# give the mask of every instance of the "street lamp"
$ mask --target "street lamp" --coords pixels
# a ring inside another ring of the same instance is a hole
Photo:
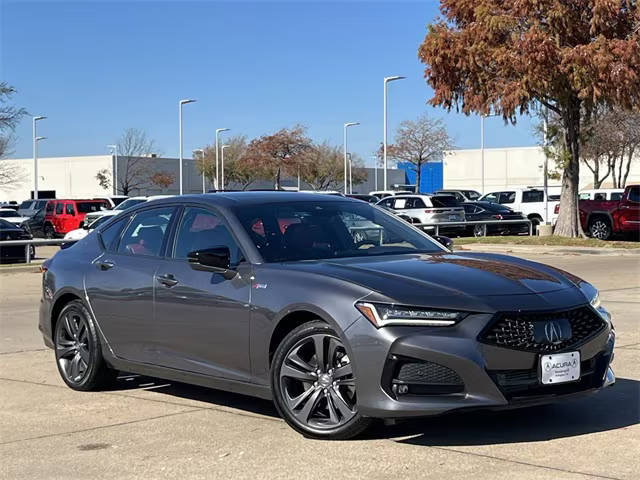
[[[351,153],[347,153],[348,157],[349,173],[349,194],[351,194],[353,193],[352,188],[352,157]]]
[[[37,137],[36,128],[36,122],[40,120],[48,118],[44,116],[34,116],[32,120],[33,122],[33,149],[34,171],[34,189],[33,198],[38,200],[38,173],[37,154],[38,156],[37,142],[44,139],[44,137]]]
[[[485,172],[484,149],[484,119],[487,117],[494,117],[499,115],[497,114],[482,114],[481,117],[481,171],[482,169],[481,178],[481,191],[484,196],[485,193]]]
[[[105,147],[112,149],[114,153],[115,157],[114,169],[114,173],[113,177],[114,181],[114,194],[117,195],[118,193],[117,179],[118,169],[118,148],[117,144],[113,144],[115,145],[108,145]]]
[[[205,180],[205,153],[203,149],[195,149],[194,151],[193,149],[193,154],[198,153],[202,154],[201,155],[202,163],[202,194],[206,193]]]
[[[403,76],[392,76],[390,77],[385,77],[383,84],[384,88],[383,99],[384,106],[383,125],[384,134],[383,135],[383,190],[387,190],[387,84],[390,82],[407,78]]]
[[[220,178],[221,190],[224,191],[224,153],[225,149],[230,147],[230,145],[222,145],[221,148],[221,159],[220,174]]]
[[[219,183],[219,159],[218,154],[219,150],[218,146],[219,140],[219,133],[221,132],[228,131],[231,129],[227,128],[219,128],[215,130],[215,151],[216,149],[215,155],[216,159],[215,172],[215,189],[218,190],[219,188],[218,181]]]
[[[349,122],[344,124],[344,140],[343,144],[344,156],[344,193],[347,194],[347,127],[359,125],[359,122]]]
[[[374,191],[378,191],[378,174],[377,169],[379,161],[378,155],[372,155],[372,157],[374,161],[374,180],[375,184]]]
[[[196,100],[192,99],[184,99],[179,101],[179,163],[179,194],[182,195],[183,193],[183,144],[182,113],[182,108],[184,104],[196,102]]]

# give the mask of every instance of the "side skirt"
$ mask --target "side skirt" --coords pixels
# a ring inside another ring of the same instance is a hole
[[[261,398],[267,400],[272,400],[271,390],[269,386],[242,382],[233,380],[215,377],[158,366],[127,361],[109,355],[107,362],[112,368],[122,371],[179,382],[190,384]]]

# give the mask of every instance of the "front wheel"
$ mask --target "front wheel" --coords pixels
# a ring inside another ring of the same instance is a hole
[[[273,358],[271,373],[271,382],[275,405],[280,414],[290,426],[307,437],[322,439],[342,440],[351,438],[359,434],[369,426],[371,419],[362,417],[357,408],[356,383],[352,365],[345,347],[338,335],[326,323],[314,321],[302,325],[288,334],[278,347]]]
[[[55,233],[52,226],[50,225],[45,225],[43,230],[44,236],[47,239],[53,239],[55,235]]]

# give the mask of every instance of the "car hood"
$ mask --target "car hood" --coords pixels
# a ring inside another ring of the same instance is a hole
[[[11,223],[16,224],[20,224],[26,221],[27,220],[29,220],[29,217],[3,217],[3,219]]]
[[[548,266],[509,256],[479,253],[457,254],[443,252],[434,254],[397,255],[380,257],[354,258],[290,263],[286,267],[334,277],[358,284],[384,297],[398,302],[420,304],[427,298],[431,300],[438,298],[437,304],[453,301],[455,297],[482,297],[491,298],[522,295],[543,295],[561,291],[573,290],[576,295],[570,295],[576,303],[585,302],[578,289],[580,279]]]

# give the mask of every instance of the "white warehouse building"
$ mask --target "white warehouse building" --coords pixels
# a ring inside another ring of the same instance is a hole
[[[485,148],[484,152],[484,193],[500,190],[506,188],[515,188],[533,186],[542,186],[544,182],[544,166],[545,156],[542,147]],[[451,189],[472,189],[482,191],[482,151],[478,149],[463,149],[445,152],[443,159],[443,187]],[[591,172],[585,165],[580,164],[580,189],[592,188],[593,182],[593,176]],[[627,184],[640,183],[640,158],[636,157],[632,162]],[[613,177],[609,176],[600,188],[611,188]],[[561,181],[550,179],[548,183],[550,187],[560,187]],[[550,172],[556,168],[551,160],[548,167]]]

